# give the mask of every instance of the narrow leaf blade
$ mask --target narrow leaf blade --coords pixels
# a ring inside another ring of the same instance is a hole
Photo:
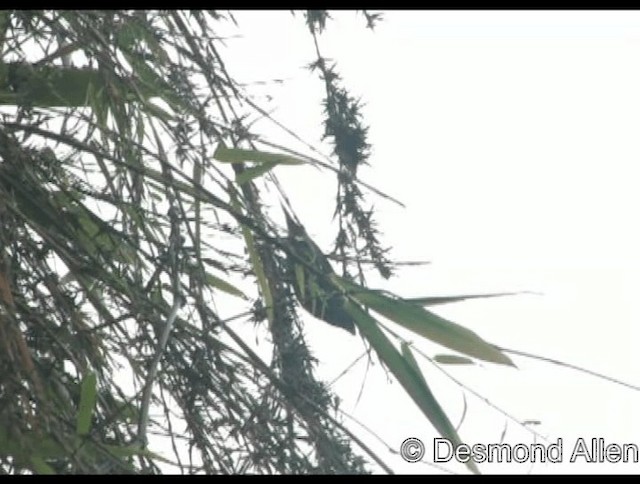
[[[487,361],[516,367],[509,357],[495,347],[478,336],[475,332],[439,316],[419,306],[398,298],[388,296],[379,291],[370,290],[344,280],[340,281],[353,290],[349,293],[355,300],[400,325],[428,339],[451,349],[472,357]]]
[[[246,300],[247,296],[239,289],[234,286],[228,282],[212,274],[207,272],[205,275],[205,281],[212,286],[226,293]]]
[[[267,281],[262,261],[258,252],[256,249],[253,234],[249,228],[241,223],[241,229],[252,267],[257,280],[267,313],[267,318],[271,324],[274,318],[273,299],[268,281]],[[228,190],[232,206],[238,213],[242,211],[241,205],[234,187],[229,182]]]
[[[462,443],[455,429],[431,392],[415,360],[405,344],[402,356],[380,329],[376,320],[368,314],[358,305],[348,300],[344,307],[352,316],[360,332],[368,341],[381,359],[397,379],[442,437],[446,438],[456,445]],[[472,460],[466,463],[472,472],[479,473],[478,468]]]
[[[502,293],[476,294],[469,295],[449,296],[435,296],[429,297],[405,298],[404,300],[414,304],[426,307],[430,306],[446,304],[459,302],[471,299],[478,299],[499,297],[522,294],[517,292],[506,292]]]
[[[97,379],[95,373],[89,373],[83,380],[81,386],[81,393],[76,425],[76,433],[80,436],[88,434],[90,429],[92,416],[96,401],[97,395]]]
[[[447,354],[439,354],[434,356],[433,360],[440,364],[455,365],[472,365],[474,364],[473,360],[462,356]]]
[[[266,162],[250,168],[245,169],[243,172],[236,175],[236,182],[241,185],[250,181],[264,174],[274,168],[278,164],[274,162]]]
[[[263,163],[294,165],[306,164],[304,160],[288,155],[236,148],[228,148],[220,142],[213,156],[217,161],[228,163],[240,163],[248,161]]]

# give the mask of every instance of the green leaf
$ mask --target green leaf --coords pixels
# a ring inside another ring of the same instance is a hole
[[[419,366],[412,352],[411,352],[409,344],[403,341],[401,344],[401,353],[406,362],[413,370],[423,385],[428,388],[428,386],[423,374],[419,367]],[[445,414],[444,420],[440,416],[439,419],[442,420],[439,425],[441,427],[446,427],[448,419]]]
[[[165,110],[165,109],[150,101],[143,99],[142,101],[147,110],[156,117],[166,122],[175,120],[175,116]]]
[[[107,97],[103,94],[109,91],[115,95],[119,101],[125,102],[138,101],[143,103],[149,113],[165,121],[176,119],[173,115],[158,105],[150,102],[150,97],[160,97],[176,111],[176,105],[184,110],[189,109],[172,90],[167,83],[142,61],[138,60],[125,53],[125,55],[135,69],[139,80],[121,78],[113,75],[108,87],[106,80],[97,69],[48,65],[36,66],[27,63],[17,62],[4,64],[0,62],[0,105],[31,105],[39,107],[76,107],[89,106],[93,108],[100,126],[104,128],[108,108]]]
[[[455,323],[447,320],[419,306],[398,298],[388,296],[379,291],[369,290],[340,278],[340,283],[350,289],[349,294],[357,301],[398,324],[432,341],[469,356],[491,362],[508,365],[516,367],[509,357],[492,345],[481,338],[474,332]]]
[[[34,66],[28,63],[15,62],[5,64],[6,68],[5,82],[0,83],[0,104],[28,104],[39,107],[78,107],[88,105],[89,86],[103,86],[104,82],[99,72],[94,69],[57,66]]]
[[[95,116],[98,127],[104,132],[108,131],[107,123],[108,119],[109,107],[105,90],[103,86],[96,87],[92,84],[90,84],[87,89],[87,100],[88,104]]]
[[[459,302],[470,299],[488,298],[522,294],[517,292],[507,292],[503,293],[477,294],[471,295],[449,296],[419,297],[417,298],[404,298],[405,301],[422,306],[431,306],[452,303]]]
[[[220,142],[213,156],[217,161],[228,163],[241,163],[247,161],[252,161],[262,163],[280,164],[293,165],[305,164],[304,160],[288,155],[264,152],[255,150],[249,150],[234,148],[227,148]]]
[[[236,182],[241,185],[260,176],[269,171],[278,164],[274,162],[265,162],[265,163],[246,169],[242,172],[236,175]]]
[[[208,201],[207,197],[200,195],[197,188],[182,181],[173,179],[172,182],[172,187],[182,193],[194,198],[194,199],[198,198],[204,201]],[[141,172],[147,177],[160,183],[158,190],[162,192],[162,188],[166,182],[166,180],[160,171],[147,167],[142,167]],[[158,201],[163,201],[164,199],[161,195]]]
[[[264,268],[260,257],[256,249],[253,234],[249,228],[241,223],[241,229],[252,267],[257,280],[267,313],[267,318],[271,324],[274,318],[274,310],[273,297],[271,293],[270,287],[265,275]],[[242,208],[235,189],[229,182],[228,191],[233,209],[238,212],[242,212]]]
[[[81,392],[76,425],[76,434],[80,436],[88,434],[90,429],[92,416],[96,401],[97,395],[97,379],[95,373],[89,373],[84,378],[81,385]]]
[[[464,357],[456,355],[444,354],[439,354],[434,356],[433,360],[440,364],[457,365],[465,365],[469,364],[473,365],[475,363],[471,359]]]
[[[205,281],[209,284],[218,289],[231,295],[239,297],[246,300],[247,296],[240,290],[228,282],[221,279],[214,275],[209,273],[205,273]]]
[[[22,434],[20,440],[10,436],[5,427],[0,427],[0,455],[5,456],[12,456],[18,461],[23,462],[27,462],[32,456],[36,456],[40,459],[58,459],[68,455],[68,451],[58,441],[34,431],[28,431]]]
[[[84,250],[92,257],[97,257],[100,253],[109,258],[125,264],[135,264],[137,255],[128,242],[122,238],[122,234],[105,222],[69,193],[57,190],[50,193],[50,198],[56,202],[55,207],[59,211],[64,208],[66,218],[78,229],[73,234],[74,243]],[[58,225],[60,222],[60,217],[58,217]]]
[[[124,56],[131,65],[135,72],[137,80],[136,83],[137,93],[131,89],[131,99],[140,100],[147,100],[153,97],[158,97],[162,99],[176,112],[191,112],[189,106],[178,96],[176,92],[167,82],[163,76],[155,72],[139,54],[123,51]],[[170,113],[164,113],[171,117]]]
[[[306,299],[305,280],[304,268],[300,264],[295,264],[294,269],[296,278],[296,282],[300,291],[300,296],[302,300]]]
[[[442,437],[446,438],[456,445],[460,444],[461,440],[446,414],[440,406],[430,390],[406,343],[402,348],[402,356],[380,329],[377,321],[363,310],[360,306],[348,300],[345,304],[345,309],[350,313],[359,329],[360,334],[364,336],[374,349],[379,357],[394,375],[416,404]],[[473,461],[469,461],[467,465],[472,472],[479,474],[479,470]]]

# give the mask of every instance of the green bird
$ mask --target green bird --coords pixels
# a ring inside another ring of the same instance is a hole
[[[346,299],[342,291],[333,280],[335,274],[328,260],[320,249],[307,234],[303,226],[294,220],[283,206],[288,229],[288,235],[287,240],[290,251],[294,253],[295,257],[289,254],[287,259],[289,275],[297,298],[300,303],[309,313],[331,325],[342,328],[355,335],[355,325],[352,317],[345,309]]]

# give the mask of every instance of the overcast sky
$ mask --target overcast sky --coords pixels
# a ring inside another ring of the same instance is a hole
[[[401,270],[390,282],[372,278],[373,284],[406,296],[418,296],[526,290],[542,293],[440,306],[436,312],[471,329],[493,343],[565,361],[640,385],[638,352],[640,237],[638,229],[640,138],[640,12],[512,12],[389,11],[374,33],[364,28],[364,18],[351,12],[337,12],[320,40],[321,53],[335,60],[347,89],[363,99],[373,152],[363,179],[404,202],[404,208],[368,193],[395,260],[431,260],[431,265]],[[557,366],[514,357],[518,370],[487,364],[446,369],[456,378],[516,419],[541,421],[531,428],[552,442],[563,438],[563,463],[544,466],[523,464],[480,466],[486,472],[640,472],[640,464],[568,463],[576,439],[605,438],[607,443],[640,445],[640,393]],[[319,147],[322,83],[303,66],[314,60],[315,49],[302,20],[284,12],[236,12],[241,38],[228,40],[227,65],[232,75],[247,82],[283,78],[285,82],[256,88],[262,104],[275,109],[273,116]],[[396,452],[404,439],[417,436],[427,444],[427,461],[436,432],[396,382],[390,382],[378,363],[369,369],[365,357],[333,386],[343,400],[343,409],[371,429]],[[506,427],[506,443],[534,443],[534,435],[453,382],[423,359],[419,361],[431,387],[455,425],[461,418],[466,397],[467,413],[459,432],[465,443],[497,443]],[[336,180],[307,167],[280,167],[276,171],[301,219],[321,246],[328,252],[335,230],[331,223]],[[331,381],[365,350],[361,340],[310,318],[307,334],[320,363],[317,374]],[[441,472],[425,463],[408,464],[354,423],[344,419],[397,473]],[[292,146],[300,146],[265,120],[254,127]],[[430,355],[445,351],[410,334],[401,333]],[[467,472],[463,465],[448,464],[450,472]]]

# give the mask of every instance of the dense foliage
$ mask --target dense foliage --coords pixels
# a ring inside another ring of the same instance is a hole
[[[385,464],[341,424],[336,398],[314,375],[314,360],[304,337],[304,319],[313,316],[357,333],[397,379],[440,434],[457,441],[458,435],[432,394],[406,343],[397,348],[376,318],[381,316],[466,356],[509,365],[509,357],[471,332],[424,309],[438,299],[408,300],[367,287],[365,275],[372,267],[387,279],[394,269],[365,198],[368,188],[358,180],[358,167],[367,162],[370,147],[358,100],[347,92],[334,64],[321,55],[319,38],[330,17],[324,10],[294,14],[306,22],[310,33],[311,71],[318,74],[326,92],[323,108],[326,139],[334,149],[329,161],[272,144],[245,125],[247,110],[267,115],[226,71],[217,26],[233,21],[232,14],[210,11],[5,11],[0,12],[0,469],[7,473],[36,472],[74,473],[149,472],[172,471],[218,473],[363,473],[370,469],[366,461]],[[337,187],[335,210],[338,229],[332,254],[325,254],[309,239],[272,170],[281,164],[311,164],[335,174]],[[254,321],[252,331],[271,340],[271,354],[261,354],[237,321]],[[169,462],[153,454],[154,443],[167,441],[176,452]],[[282,207],[265,204],[265,187],[278,194]],[[363,26],[373,27],[379,16],[363,11]]]

